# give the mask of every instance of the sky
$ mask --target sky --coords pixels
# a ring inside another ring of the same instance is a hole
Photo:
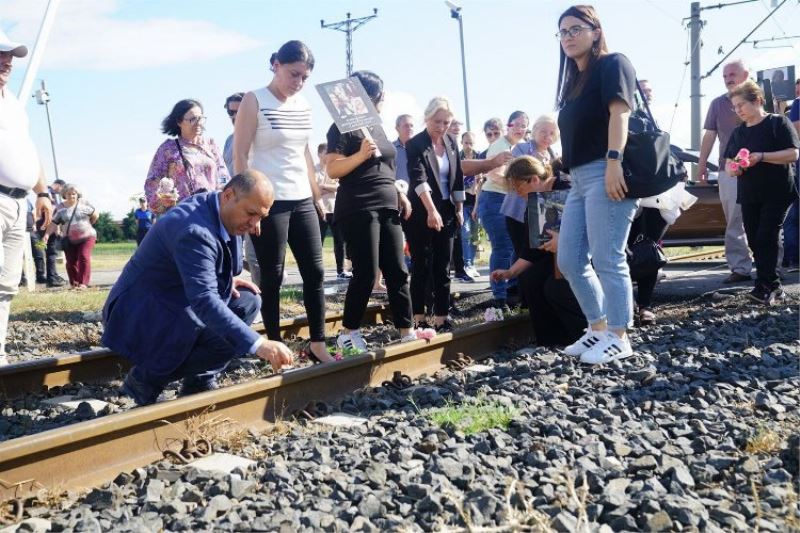
[[[442,0],[225,0],[62,0],[33,89],[44,79],[51,97],[50,108],[59,177],[80,186],[88,202],[120,218],[135,205],[155,150],[165,139],[159,124],[179,99],[195,98],[203,103],[208,135],[221,145],[233,129],[223,107],[228,94],[260,88],[269,83],[268,57],[289,39],[304,40],[316,57],[316,67],[303,92],[313,108],[312,154],[332,123],[313,85],[345,77],[345,33],[320,28],[320,22],[367,16],[377,7],[378,16],[353,33],[354,68],[374,71],[385,81],[386,99],[382,113],[388,138],[395,138],[394,119],[400,112],[413,114],[420,132],[424,107],[433,96],[447,95],[459,111],[464,105],[458,24]],[[570,3],[551,0],[461,0],[462,5],[471,129],[478,132],[489,117],[505,118],[519,108],[532,118],[553,112],[558,63],[557,19]],[[649,79],[655,92],[654,111],[663,129],[670,130],[674,143],[688,147],[690,139],[688,32],[682,19],[689,16],[689,0],[596,0],[610,50],[629,56],[640,78]],[[745,43],[732,55],[749,63],[752,71],[793,64],[800,76],[800,39],[763,42],[767,39],[796,35],[800,19],[800,1],[789,0],[749,39],[762,41],[757,47]],[[701,70],[704,75],[770,12],[772,0],[757,0],[748,4],[705,10]],[[0,29],[32,49],[46,8],[47,0],[0,0]],[[32,136],[39,151],[48,181],[56,179],[44,107],[27,97]],[[724,92],[721,67],[702,82],[702,114],[712,98]],[[16,60],[9,87],[16,93],[20,88],[28,59]],[[779,48],[763,48],[775,44],[791,45]]]

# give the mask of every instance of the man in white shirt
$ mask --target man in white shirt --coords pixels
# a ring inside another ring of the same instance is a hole
[[[17,292],[22,270],[23,256],[23,244],[26,237],[26,219],[27,213],[26,198],[31,189],[37,193],[35,208],[35,220],[43,219],[42,228],[49,225],[53,210],[41,165],[35,148],[29,134],[28,118],[23,107],[7,86],[11,74],[13,58],[24,58],[28,52],[27,46],[12,41],[0,30],[0,243],[0,341],[0,366],[8,363],[5,350],[5,345],[11,300]]]

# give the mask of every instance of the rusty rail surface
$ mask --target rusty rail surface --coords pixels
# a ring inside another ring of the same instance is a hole
[[[725,258],[725,250],[724,248],[716,250],[703,252],[697,252],[669,257],[669,262],[686,261],[704,261],[721,259]]]
[[[175,451],[186,436],[182,427],[189,420],[213,409],[214,416],[225,417],[244,427],[259,431],[278,419],[287,419],[313,401],[330,401],[364,387],[377,386],[398,372],[411,378],[435,372],[451,361],[463,359],[464,354],[478,360],[510,342],[529,340],[531,332],[528,316],[516,316],[506,320],[480,324],[438,336],[430,341],[419,340],[391,346],[334,363],[292,370],[265,378],[128,411],[13,440],[0,444],[0,503],[20,500],[43,488],[63,490],[91,487],[110,481],[118,474],[163,459],[165,450]]]
[[[110,350],[100,349],[73,354],[68,354],[31,360],[0,367],[0,396],[8,398],[17,398],[26,394],[38,392],[57,386],[63,386],[73,382],[93,383],[104,382],[121,378],[130,366],[130,361]],[[282,337],[301,336],[308,337],[308,320],[304,317],[281,320],[280,326]],[[383,321],[388,315],[388,305],[373,305],[366,308],[363,324],[375,324]],[[342,328],[343,313],[331,313],[326,316],[326,333],[332,334]],[[260,332],[264,331],[263,325],[258,324],[253,327]]]

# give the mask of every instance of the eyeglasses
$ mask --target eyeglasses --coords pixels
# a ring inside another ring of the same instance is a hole
[[[193,125],[195,125],[202,122],[205,122],[206,118],[207,117],[200,115],[202,116],[198,116],[189,118],[184,118],[183,120],[188,122]]]
[[[590,26],[583,26],[577,25],[573,26],[566,30],[562,29],[554,35],[558,39],[562,40],[567,38],[567,36],[576,37],[580,34],[585,30],[594,30],[594,28]]]
[[[229,109],[228,108],[227,113],[229,117],[234,117],[237,115],[238,111],[238,109],[233,110]]]
[[[488,137],[493,137],[498,136],[500,135],[500,131],[494,130],[488,130],[486,131],[485,132],[485,136]]]

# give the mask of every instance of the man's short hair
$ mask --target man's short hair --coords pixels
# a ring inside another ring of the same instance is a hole
[[[64,180],[60,179],[57,179],[53,181],[54,186],[55,185],[59,185],[62,186],[62,187],[66,185],[66,183]]]
[[[739,58],[740,59],[735,59],[728,62],[723,65],[723,68],[733,65],[738,65],[743,71],[748,73],[749,75],[750,70],[748,66],[744,61],[743,59]]]
[[[409,114],[400,114],[396,119],[395,127],[399,129],[401,122],[405,119],[412,119],[412,116]]]
[[[328,144],[325,142],[318,144],[317,152],[318,154],[322,152],[327,152]]]
[[[268,188],[270,197],[274,197],[274,190],[270,181],[262,172],[254,169],[245,169],[244,171],[236,175],[228,181],[223,190],[233,189],[236,193],[240,193],[245,196],[251,193],[259,181],[265,182]]]
[[[227,110],[229,106],[229,103],[234,102],[240,102],[243,100],[244,94],[243,92],[237,92],[227,97],[224,107]]]

